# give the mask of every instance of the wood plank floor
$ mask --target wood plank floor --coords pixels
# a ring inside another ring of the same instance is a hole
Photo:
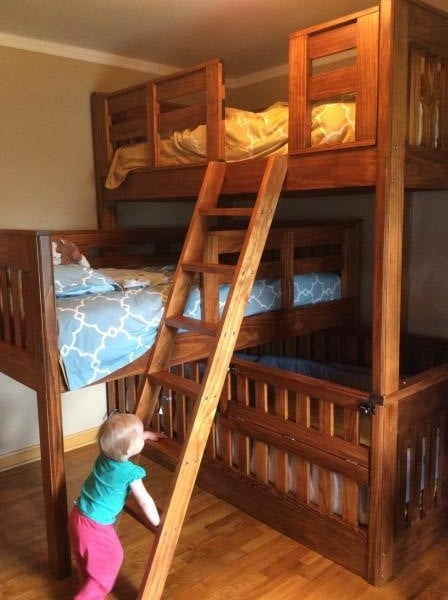
[[[262,524],[231,506],[198,489],[193,496],[164,594],[164,600],[298,600],[401,600],[448,600],[448,545],[445,540],[432,548],[421,559],[404,570],[392,581],[379,588],[370,587],[363,579]],[[60,581],[52,579],[47,570],[40,467],[38,462],[0,473],[0,598],[15,600],[64,600],[72,598],[76,587],[75,576]],[[125,560],[114,591],[110,596],[111,600],[132,600],[136,595],[152,539],[151,534],[127,515],[122,515],[119,530],[125,549]],[[66,453],[69,505],[73,502],[96,454],[96,446],[92,446]],[[150,473],[148,484],[156,500],[162,504],[172,473],[143,458],[143,463]]]

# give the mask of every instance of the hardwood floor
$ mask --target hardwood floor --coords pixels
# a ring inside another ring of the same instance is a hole
[[[436,600],[448,599],[448,545],[445,541],[431,548],[420,561],[411,565],[392,581],[379,588],[372,587],[359,577],[201,490],[195,489],[163,597],[167,600],[298,600],[373,600],[377,599]],[[64,600],[72,598],[76,587],[75,576],[59,581],[51,578],[47,570],[40,469],[39,463],[35,463],[0,473],[0,504],[2,508],[0,519],[0,598],[15,600]],[[125,549],[125,561],[110,600],[132,600],[136,595],[152,539],[149,532],[127,515],[122,515],[119,530]],[[66,454],[69,505],[75,498],[96,454],[96,446],[89,446]],[[157,501],[162,504],[172,474],[144,458],[143,463],[149,472],[148,485]]]

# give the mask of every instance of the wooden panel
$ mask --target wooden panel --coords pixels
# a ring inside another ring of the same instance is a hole
[[[120,142],[134,140],[139,138],[145,140],[147,139],[146,118],[136,119],[118,123],[111,125],[110,130],[110,139],[113,144]]]
[[[407,149],[406,153],[405,174],[405,184],[408,189],[447,189],[448,185],[448,151],[443,151],[429,148],[417,147],[414,146]]]
[[[137,107],[145,107],[147,100],[147,84],[145,83],[134,88],[128,88],[128,89],[107,95],[108,112],[113,118],[113,114],[131,110]]]
[[[320,32],[314,34],[309,36],[309,56],[311,60],[350,49],[356,47],[357,39],[356,21],[352,21],[344,25]]]
[[[307,84],[310,73],[310,64],[307,59],[308,51],[308,39],[306,35],[302,34],[295,34],[290,36],[289,41],[289,109],[288,142],[289,152],[292,153],[297,150],[309,147],[311,142],[311,109],[307,101]]]
[[[158,103],[162,103],[170,101],[178,100],[183,96],[204,91],[206,86],[206,79],[205,66],[191,71],[187,71],[163,78],[154,80],[153,83],[156,87],[156,98]]]
[[[379,34],[378,21],[378,12],[374,11],[359,19],[357,30],[358,37],[357,44],[357,73],[358,79],[356,87],[356,117],[355,136],[357,141],[366,140],[376,143],[377,122],[378,82],[378,38]]]
[[[159,114],[158,121],[158,128],[159,132],[188,128],[193,128],[198,125],[206,123],[206,106],[204,105],[198,104],[184,107]]]
[[[340,97],[345,94],[350,94],[357,91],[358,74],[358,70],[356,66],[351,66],[332,70],[331,72],[315,75],[310,77],[309,88],[309,100],[310,102]]]

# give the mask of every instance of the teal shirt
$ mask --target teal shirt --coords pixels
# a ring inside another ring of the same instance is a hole
[[[92,471],[84,483],[79,497],[76,503],[80,511],[95,522],[102,524],[113,524],[124,507],[129,492],[131,483],[146,476],[145,470],[131,461],[119,462],[100,454],[96,460]]]

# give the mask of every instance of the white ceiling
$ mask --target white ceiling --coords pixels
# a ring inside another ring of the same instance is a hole
[[[0,0],[0,45],[15,45],[26,38],[119,56],[173,68],[187,67],[214,58],[220,58],[224,61],[226,77],[237,78],[286,64],[288,59],[288,34],[298,29],[372,6],[376,0]],[[428,0],[431,5],[448,10],[448,0]]]

